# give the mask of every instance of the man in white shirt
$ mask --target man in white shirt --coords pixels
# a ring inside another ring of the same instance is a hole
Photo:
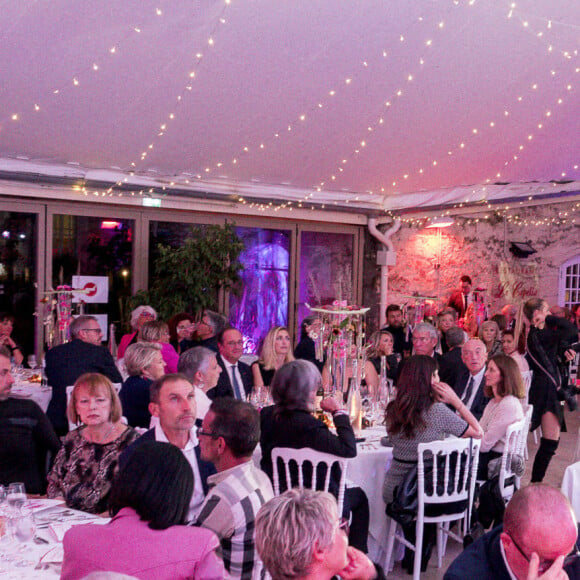
[[[240,361],[243,351],[243,339],[241,333],[236,329],[231,327],[222,331],[218,336],[218,346],[219,354],[217,358],[217,362],[223,370],[215,387],[208,392],[209,399],[215,399],[219,397],[233,397],[239,400],[246,400],[247,395],[251,393],[253,382],[252,372],[250,366]]]
[[[152,416],[159,418],[159,424],[145,433],[123,452],[120,461],[121,466],[134,448],[144,441],[153,440],[170,443],[181,449],[192,468],[194,479],[194,488],[189,507],[188,521],[194,521],[198,514],[208,490],[207,478],[216,472],[215,467],[210,463],[201,459],[201,452],[196,433],[195,423],[196,417],[196,390],[183,374],[169,374],[153,382],[150,388],[151,401],[149,405],[149,410]]]
[[[462,373],[453,387],[456,392],[466,406],[478,420],[482,417],[483,411],[489,400],[483,393],[485,370],[486,372],[487,351],[484,343],[480,339],[472,338],[463,345],[461,353],[462,360],[469,372]]]

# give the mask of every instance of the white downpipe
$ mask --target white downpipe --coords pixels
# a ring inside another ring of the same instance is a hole
[[[386,251],[385,259],[380,261],[377,254],[377,263],[381,265],[380,284],[379,328],[386,326],[386,310],[388,299],[388,271],[389,265],[395,265],[396,261],[396,255],[393,244],[391,240],[391,236],[398,231],[402,223],[398,218],[394,221],[392,226],[384,234],[376,228],[376,218],[368,218],[368,227],[370,234],[383,244]]]

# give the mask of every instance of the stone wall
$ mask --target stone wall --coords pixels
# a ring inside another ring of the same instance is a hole
[[[471,275],[474,287],[485,288],[485,298],[491,313],[495,313],[507,302],[521,302],[532,296],[542,296],[551,304],[557,304],[560,268],[564,262],[580,254],[580,203],[566,202],[527,207],[517,207],[507,212],[508,220],[497,214],[457,217],[455,225],[440,229],[426,229],[423,222],[404,223],[392,239],[397,255],[397,266],[389,268],[388,301],[401,304],[410,300],[407,296],[415,294],[435,297],[434,304],[442,306],[456,287],[462,274]],[[378,283],[380,269],[376,264],[376,252],[380,245],[368,232],[365,242],[365,282],[363,304],[374,307],[369,316],[369,330],[375,329],[378,322]],[[538,252],[526,258],[516,258],[509,250],[510,242],[527,242]]]

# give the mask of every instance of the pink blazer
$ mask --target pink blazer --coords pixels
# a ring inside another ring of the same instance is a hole
[[[140,520],[138,514],[131,508],[123,508],[107,525],[86,524],[73,526],[65,535],[63,543],[64,549],[64,557],[61,576],[62,580],[79,580],[93,571],[110,571],[134,576],[142,580],[174,580],[185,579],[218,580],[229,578],[222,561],[216,553],[219,543],[216,535],[208,529],[198,527],[174,526],[164,530],[151,530],[146,523]]]

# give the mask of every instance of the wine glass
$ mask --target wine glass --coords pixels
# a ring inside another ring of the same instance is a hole
[[[29,368],[34,370],[35,369],[37,368],[37,360],[35,355],[33,354],[32,354],[27,357],[27,361]]]
[[[25,484],[21,482],[16,482],[9,484],[7,492],[7,501],[9,506],[16,509],[21,509],[24,505],[26,501],[26,497]]]

